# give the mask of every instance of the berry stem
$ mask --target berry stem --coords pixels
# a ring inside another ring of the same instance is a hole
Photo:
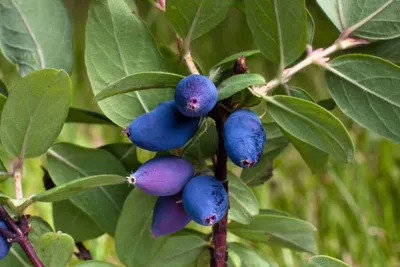
[[[28,238],[28,234],[30,227],[28,221],[29,216],[24,216],[19,217],[19,225],[14,221],[1,204],[0,207],[0,219],[5,221],[11,232],[15,234],[16,238],[12,241],[19,244],[32,263],[36,267],[44,267],[43,263],[41,262]]]

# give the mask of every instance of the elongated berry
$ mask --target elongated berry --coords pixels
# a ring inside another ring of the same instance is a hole
[[[158,198],[154,207],[153,213],[152,224],[152,232],[155,237],[161,236],[173,233],[178,231],[184,228],[191,220],[187,213],[185,211],[182,204],[181,199],[182,198],[180,193],[170,196],[160,197]]]
[[[142,165],[133,173],[128,178],[128,182],[134,185],[149,194],[157,196],[168,196],[176,194],[182,190],[188,180],[194,176],[194,167],[190,162],[180,157],[167,155],[169,156],[162,156],[154,158],[146,162]]]
[[[192,117],[205,116],[215,105],[217,101],[218,97],[218,92],[214,84],[208,77],[196,74],[192,74],[182,79],[177,85],[175,93],[175,101],[176,105],[180,112],[187,116]]]
[[[261,122],[257,115],[253,111],[242,109],[234,112],[228,117],[225,123],[223,132],[224,138],[224,145],[228,155],[232,162],[243,168],[249,168],[257,165],[262,155],[264,145],[266,141],[266,134]]]
[[[0,236],[0,259],[2,259],[7,256],[8,253],[10,249],[11,245],[4,237]],[[9,229],[5,221],[1,220],[0,221],[0,227],[7,230]]]
[[[152,151],[163,151],[176,148],[182,146],[195,134],[198,129],[200,118],[191,118],[183,115],[176,107],[174,101],[162,102],[153,110],[134,119],[125,131],[129,139],[138,146],[144,149]]]
[[[193,178],[185,185],[182,196],[183,204],[185,210],[192,220],[202,225],[211,225],[220,221],[226,213],[228,206],[228,196],[221,182],[216,179],[215,177],[207,175],[201,175]]]

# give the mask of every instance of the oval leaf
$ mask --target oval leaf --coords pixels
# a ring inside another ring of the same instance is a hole
[[[35,244],[35,249],[44,266],[49,267],[65,267],[69,261],[73,254],[74,245],[74,241],[70,235],[59,233],[47,233],[42,235],[39,239]]]
[[[229,243],[228,245],[229,249],[229,253],[228,254],[232,251],[239,256],[241,262],[240,267],[268,267],[270,266],[268,262],[254,249],[243,245],[238,243]]]
[[[249,225],[245,225],[234,222],[229,224],[229,229],[235,234],[243,238],[258,242],[265,242],[271,245],[287,247],[292,249],[314,253],[316,253],[316,243],[314,239],[314,233],[317,229],[312,225],[305,221],[273,211],[267,210],[261,210],[259,215],[256,215]]]
[[[328,71],[326,77],[329,90],[335,102],[342,111],[351,118],[364,127],[396,142],[400,142],[400,96],[396,93],[400,85],[400,68],[384,60],[374,57],[362,55],[349,55],[336,58],[329,63]]]
[[[100,147],[99,148],[107,151],[113,155],[124,165],[125,169],[129,172],[131,172],[137,169],[140,165],[139,158],[138,160],[137,148],[134,144],[130,143],[112,143],[114,144],[110,144]]]
[[[90,1],[86,34],[86,38],[85,61],[90,82],[95,95],[99,93],[104,88],[126,76],[137,72],[158,71],[164,71],[166,67],[153,39],[148,30],[139,17],[131,12],[131,10],[125,1],[102,0]],[[99,102],[99,106],[106,116],[119,126],[125,127],[134,119],[140,115],[151,110],[162,101],[166,101],[173,98],[173,90],[155,90],[152,89],[144,91],[137,91],[121,95],[117,95],[103,101]]]
[[[239,178],[235,175],[231,173],[228,174],[229,182],[229,196],[230,204],[229,215],[229,219],[236,221],[243,224],[249,224],[254,216],[259,213],[259,205],[258,201],[256,197],[250,188]]]
[[[31,73],[22,79],[11,92],[4,107],[2,115],[0,132],[1,142],[6,150],[15,157],[24,158],[36,157],[44,153],[53,143],[60,132],[67,115],[71,99],[71,83],[68,74],[63,71],[59,71],[51,69],[47,69]]]
[[[245,0],[247,22],[258,46],[265,57],[275,63],[279,63],[282,69],[293,62],[303,54],[307,43],[307,24],[305,4],[305,0],[289,0],[285,1],[271,0]]]
[[[292,135],[304,142],[316,147],[326,152],[334,157],[338,160],[344,162],[350,162],[354,154],[354,147],[350,137],[346,129],[340,121],[332,114],[318,105],[301,99],[287,96],[266,97],[268,104],[268,109],[272,117],[281,127]]]
[[[112,155],[108,152],[103,150],[85,148],[65,143],[60,143],[55,145],[49,150],[47,159],[49,172],[54,182],[57,186],[80,179],[84,177],[107,174],[116,174],[115,180],[119,182],[121,176],[126,176],[126,172],[123,165]],[[125,184],[120,185],[102,186],[90,189],[75,194],[69,198],[72,202],[86,213],[108,234],[113,235],[125,198],[131,189]]]
[[[360,0],[356,1],[340,0],[317,0],[318,3],[329,18],[341,32],[363,21],[364,24],[354,32],[352,34],[356,36],[368,39],[389,39],[400,36],[399,27],[400,29],[400,2],[396,0]]]
[[[96,124],[106,124],[115,125],[112,121],[102,114],[93,111],[76,108],[71,107],[68,112],[68,114],[65,122],[79,123]]]
[[[19,73],[23,76],[33,71],[46,68],[62,69],[69,73],[72,71],[73,59],[73,52],[72,29],[70,17],[63,2],[59,0],[26,1],[4,0],[0,2],[0,14],[2,14],[0,21],[0,48],[7,59],[18,66]]]
[[[111,84],[102,90],[95,96],[95,100],[98,101],[108,98],[115,95],[122,94],[135,91],[151,89],[164,89],[166,88],[175,89],[176,85],[184,76],[172,73],[162,72],[145,72],[141,73],[136,73],[125,77]]]
[[[265,84],[265,80],[261,75],[257,74],[253,73],[255,74],[247,74],[235,75],[223,81],[218,87],[218,100],[222,100],[227,98],[242,90],[243,90],[250,86],[255,85],[260,85]]]
[[[169,20],[175,30],[181,37],[189,42],[205,34],[223,21],[234,2],[233,0],[222,0],[218,1],[208,0],[170,0],[166,2],[166,13]]]
[[[69,200],[64,200],[53,203],[53,216],[54,226],[56,231],[60,231],[69,234],[77,242],[96,238],[105,232],[101,229],[100,229],[96,222],[83,211],[75,205]],[[71,218],[73,218],[73,223],[71,223]],[[79,225],[79,227],[76,226]]]
[[[135,188],[129,195],[125,201],[121,215],[118,222],[115,237],[115,246],[118,257],[121,261],[128,266],[141,266],[153,259],[159,249],[167,238],[163,237],[153,238],[151,231],[152,215],[154,206],[157,198],[147,194]]]
[[[308,264],[305,265],[305,267],[349,267],[351,266],[339,260],[328,256],[322,255],[312,256],[308,261]]]

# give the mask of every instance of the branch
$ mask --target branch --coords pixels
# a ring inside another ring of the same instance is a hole
[[[178,50],[180,55],[180,59],[184,61],[187,66],[189,70],[192,74],[199,74],[199,72],[197,68],[191,55],[190,48],[190,42],[187,38],[184,42],[182,38],[177,35],[177,42]]]
[[[297,64],[290,68],[285,69],[282,74],[282,78],[276,78],[270,81],[266,85],[259,87],[254,87],[252,90],[253,93],[257,95],[266,95],[270,91],[280,85],[288,82],[293,76],[295,74],[307,67],[313,64],[324,65],[329,60],[328,56],[338,51],[348,49],[357,46],[367,44],[369,43],[369,41],[361,39],[348,38],[344,40],[339,40],[327,48],[325,49],[320,48],[313,51],[309,46],[308,50],[308,54],[306,58]]]
[[[23,159],[19,158],[18,158],[14,164],[13,172],[14,184],[15,194],[15,198],[18,200],[23,198],[22,182],[23,168]]]
[[[9,229],[8,233],[1,230],[1,235],[10,243],[18,243],[35,267],[44,267],[43,263],[41,262],[28,238],[28,234],[31,228],[28,221],[29,216],[23,215],[19,217],[18,224],[13,220],[1,204],[0,207],[0,219],[5,221]]]
[[[217,105],[215,112],[213,115],[215,121],[218,134],[218,148],[215,160],[214,173],[216,178],[223,183],[225,189],[229,197],[229,190],[227,176],[227,154],[224,146],[223,133],[224,124],[229,114],[227,110],[223,108],[223,102],[222,105]],[[226,267],[228,259],[227,244],[227,238],[228,210],[222,220],[213,226],[212,231],[212,238],[213,236],[212,245],[210,267]],[[245,73],[247,70],[246,62],[244,57],[239,57],[236,61],[233,70],[233,75]],[[230,101],[230,98],[221,102]]]

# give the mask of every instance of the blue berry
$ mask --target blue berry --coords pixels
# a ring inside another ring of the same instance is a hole
[[[0,259],[2,259],[6,257],[10,249],[11,245],[11,243],[7,242],[7,241],[4,237],[0,236]],[[4,229],[9,230],[9,229],[5,221],[1,220],[0,221],[0,227]]]

